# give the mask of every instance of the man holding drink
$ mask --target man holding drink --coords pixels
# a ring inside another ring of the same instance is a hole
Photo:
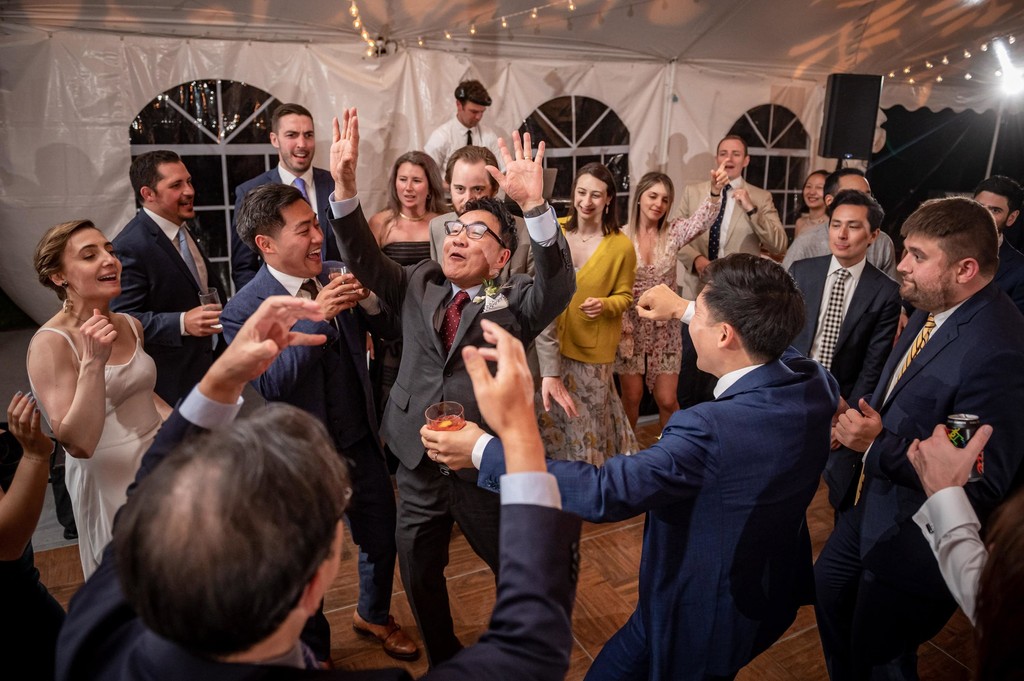
[[[509,197],[522,206],[531,240],[537,276],[515,275],[499,287],[493,283],[516,246],[515,221],[500,202],[489,198],[469,203],[461,218],[449,225],[442,262],[427,261],[403,268],[381,254],[360,209],[355,175],[358,152],[358,119],[354,109],[345,112],[342,125],[335,121],[330,167],[336,183],[332,204],[332,226],[341,246],[342,255],[358,279],[378,296],[389,319],[400,326],[404,344],[401,368],[384,415],[381,434],[402,464],[396,474],[400,495],[397,537],[402,575],[432,666],[452,657],[461,647],[453,628],[444,576],[452,524],[457,521],[474,551],[498,573],[498,498],[477,487],[475,472],[452,472],[427,458],[418,436],[428,405],[455,400],[464,406],[466,420],[482,421],[460,351],[464,346],[486,344],[479,322],[487,318],[527,344],[566,307],[575,289],[575,277],[567,245],[558,228],[554,213],[543,199],[542,144],[533,159],[528,135],[522,143],[514,134],[515,158],[502,143],[506,173],[488,168]]]

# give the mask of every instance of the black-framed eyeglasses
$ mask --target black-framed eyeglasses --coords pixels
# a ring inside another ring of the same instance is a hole
[[[483,222],[476,222],[466,225],[457,220],[452,220],[444,222],[445,231],[446,235],[453,236],[457,236],[465,229],[468,237],[475,240],[480,240],[486,234],[490,235],[500,244],[502,248],[507,248],[505,242]]]

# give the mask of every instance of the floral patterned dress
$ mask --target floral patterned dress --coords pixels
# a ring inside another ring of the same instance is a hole
[[[644,375],[648,389],[653,391],[655,378],[663,374],[679,373],[681,357],[681,325],[675,321],[656,321],[638,318],[635,306],[630,306],[622,317],[622,332],[615,363],[615,372],[621,374]],[[633,290],[634,302],[650,288],[662,283],[676,290],[676,265],[678,250],[709,229],[718,214],[720,202],[706,198],[694,215],[687,218],[678,218],[661,231],[653,252],[653,262],[643,263],[637,238],[631,227],[624,230],[633,242],[637,257],[637,270]]]

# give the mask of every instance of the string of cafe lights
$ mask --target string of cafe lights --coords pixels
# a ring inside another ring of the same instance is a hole
[[[888,79],[913,85],[925,84],[929,82],[939,84],[956,78],[971,81],[979,77],[992,75],[1000,79],[1003,89],[1009,94],[1014,94],[1024,91],[1024,69],[1014,64],[1009,51],[1017,42],[1015,35],[1001,35],[984,42],[975,49],[970,46],[919,62],[892,69],[886,74]],[[993,66],[991,59],[985,60],[980,58],[981,54],[994,55],[996,62]]]

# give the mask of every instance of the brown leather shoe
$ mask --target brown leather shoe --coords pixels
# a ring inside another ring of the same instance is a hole
[[[396,659],[410,661],[418,659],[420,655],[420,651],[417,646],[402,630],[400,625],[395,621],[394,617],[389,615],[387,625],[375,625],[367,622],[355,611],[353,617],[353,629],[360,636],[375,638],[381,642],[383,651],[388,655]]]

